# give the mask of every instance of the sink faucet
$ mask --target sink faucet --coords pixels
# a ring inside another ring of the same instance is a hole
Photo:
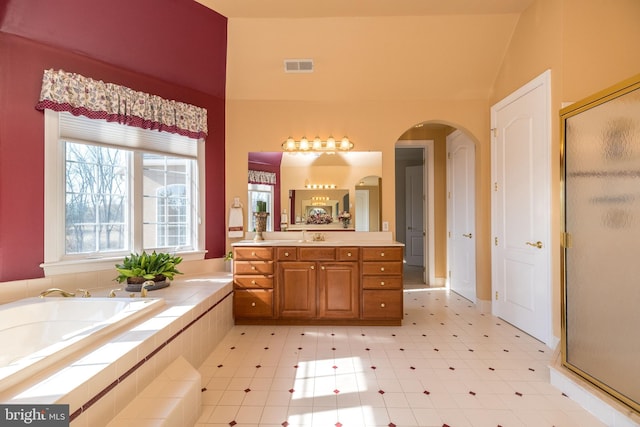
[[[64,297],[74,297],[76,293],[69,292],[59,288],[52,288],[45,290],[40,293],[40,298],[44,298],[44,297],[49,295],[52,293],[59,293]]]
[[[112,289],[109,294],[109,298],[113,298],[116,297],[116,292],[118,291],[122,291],[122,288],[115,288],[117,289]]]

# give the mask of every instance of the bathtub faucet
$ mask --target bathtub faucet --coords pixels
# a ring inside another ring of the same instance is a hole
[[[150,287],[154,285],[155,283],[155,282],[151,280],[148,280],[144,282],[141,287],[141,294],[140,296],[144,298],[147,297],[147,287]]]
[[[76,293],[69,292],[59,288],[52,288],[45,290],[40,293],[40,298],[43,298],[53,293],[59,293],[64,297],[74,297]]]

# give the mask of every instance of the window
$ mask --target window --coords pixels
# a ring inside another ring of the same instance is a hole
[[[47,275],[77,271],[75,264],[83,271],[92,269],[88,262],[96,263],[96,269],[102,269],[99,265],[113,267],[114,259],[118,260],[132,252],[159,250],[202,257],[204,236],[201,218],[203,199],[199,190],[204,160],[204,144],[183,136],[138,128],[46,110],[45,115],[45,260],[43,266]]]
[[[256,212],[257,202],[260,201],[266,202],[266,212],[270,213],[267,219],[267,224],[266,231],[274,231],[273,222],[273,201],[274,197],[273,190],[273,185],[259,184],[248,184],[248,199],[249,203],[248,216],[249,214],[248,222],[249,226],[248,231],[255,231],[256,227],[256,222],[253,214]]]

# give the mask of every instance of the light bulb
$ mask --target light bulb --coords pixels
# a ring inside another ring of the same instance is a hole
[[[317,135],[313,141],[313,142],[312,146],[314,150],[320,150],[322,147],[322,142],[318,136]]]
[[[299,146],[301,150],[305,150],[305,151],[309,149],[309,143],[305,136],[303,137],[300,142],[300,144]]]
[[[340,149],[343,150],[349,150],[350,146],[350,142],[346,136],[341,140],[340,147]]]
[[[286,149],[290,151],[296,150],[295,149],[295,142],[293,138],[291,137],[289,137],[286,141]]]
[[[334,138],[330,136],[327,140],[327,149],[331,149],[331,150],[335,149],[336,145],[335,140]]]

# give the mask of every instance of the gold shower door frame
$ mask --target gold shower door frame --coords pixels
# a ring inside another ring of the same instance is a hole
[[[640,414],[640,126],[640,125],[640,75],[560,110],[561,128],[562,226],[562,329],[561,344],[562,362],[564,366]]]

